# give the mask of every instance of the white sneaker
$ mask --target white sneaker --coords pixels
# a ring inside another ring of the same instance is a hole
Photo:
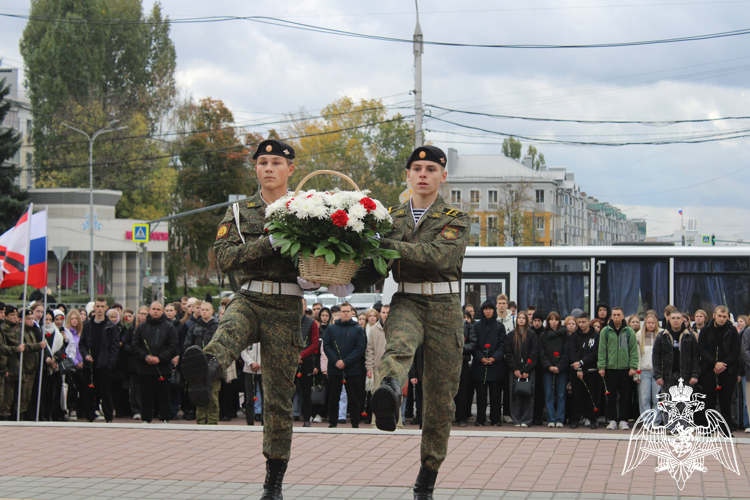
[[[606,428],[606,430],[617,430],[617,422],[613,420],[611,421],[610,421]]]
[[[555,425],[556,428],[563,428],[563,423],[561,422],[557,422]]]
[[[503,418],[502,418],[504,423],[512,423],[513,421],[511,417],[509,416],[503,416]]]
[[[95,421],[103,421],[106,419],[103,416],[99,415],[95,417]]]
[[[71,411],[69,417],[69,421],[77,421],[77,415],[75,411]]]
[[[322,423],[322,417],[320,415],[316,415],[312,420],[312,422],[317,423]]]
[[[134,414],[132,418],[135,420],[141,420],[141,415],[137,413],[135,414]]]
[[[520,424],[522,428],[528,428],[528,425],[524,423]]]
[[[629,427],[627,421],[621,421],[619,424],[619,430],[629,430]]]
[[[584,419],[584,421],[583,425],[587,426],[588,427],[589,427],[591,423],[589,419]]]
[[[553,428],[555,427],[555,423],[550,421],[547,426],[549,428]]]
[[[519,424],[515,424],[514,427],[519,428],[522,426]]]
[[[746,427],[744,432],[746,433],[750,433],[750,427]]]

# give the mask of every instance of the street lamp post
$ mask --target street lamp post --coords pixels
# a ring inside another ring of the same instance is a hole
[[[110,132],[126,129],[127,125],[113,129],[112,126],[120,121],[116,119],[109,122],[107,126],[97,131],[91,136],[81,130],[64,123],[62,125],[83,135],[89,140],[89,163],[90,205],[89,220],[90,242],[89,282],[90,300],[92,303],[95,297],[94,288],[94,230],[93,197],[93,144],[95,140],[99,135]]]

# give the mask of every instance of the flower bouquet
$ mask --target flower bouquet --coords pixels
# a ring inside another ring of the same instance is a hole
[[[265,216],[270,220],[264,228],[274,239],[282,255],[290,257],[299,265],[300,277],[307,280],[327,284],[348,284],[363,260],[371,258],[377,271],[382,275],[387,276],[387,259],[401,258],[397,251],[380,248],[379,236],[384,236],[392,230],[392,221],[387,210],[380,202],[369,197],[367,190],[360,190],[352,180],[338,172],[323,170],[310,174],[301,181],[295,192],[281,198],[267,207]],[[342,177],[354,187],[356,191],[342,191],[337,189],[329,192],[321,192],[314,190],[300,191],[301,187],[311,177],[323,173],[329,173]]]

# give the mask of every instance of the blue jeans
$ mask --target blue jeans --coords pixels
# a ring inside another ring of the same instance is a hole
[[[640,413],[642,414],[650,409],[656,410],[656,415],[655,422],[661,422],[661,420],[658,403],[658,397],[661,387],[655,382],[653,370],[641,370],[641,380],[639,384],[639,395]]]
[[[548,369],[543,372],[543,380],[545,401],[549,418],[548,422],[559,423],[563,424],[565,417],[565,401],[567,389],[566,388],[569,376],[567,371],[556,374],[551,373]],[[555,399],[557,402],[557,408],[555,411]]]

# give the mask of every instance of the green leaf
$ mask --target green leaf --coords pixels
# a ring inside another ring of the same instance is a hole
[[[342,241],[343,242],[338,243],[337,246],[342,252],[351,253],[355,253],[354,249],[348,244]]]
[[[333,251],[327,250],[325,255],[325,259],[328,264],[333,264],[336,259],[336,255],[332,252]]]
[[[386,276],[387,276],[387,266],[385,262],[382,257],[378,256],[374,256],[376,257],[373,257],[373,263],[375,268],[381,275]]]
[[[290,248],[290,254],[293,258],[296,255],[299,250],[301,246],[302,245],[298,242],[295,243],[294,242]]]
[[[320,247],[314,252],[314,256],[317,257],[325,255],[330,251],[325,248],[326,247]]]
[[[328,238],[328,241],[332,243],[338,243],[341,241],[337,238],[335,237],[332,237]]]
[[[280,250],[282,254],[284,254],[285,255],[289,250],[292,244],[292,242],[291,241],[287,241],[282,245]]]
[[[383,258],[388,259],[397,259],[401,258],[401,254],[398,251],[389,249],[384,249],[382,253]]]

